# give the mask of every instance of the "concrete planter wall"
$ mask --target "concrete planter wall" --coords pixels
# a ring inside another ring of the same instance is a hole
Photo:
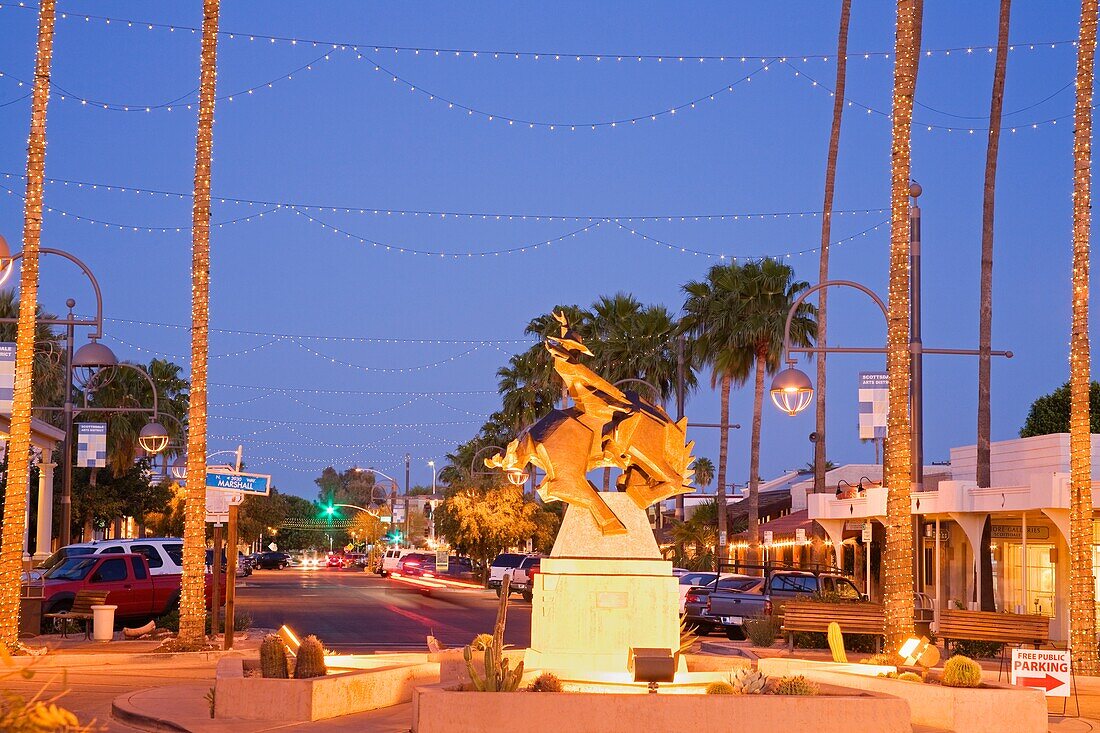
[[[913,724],[969,733],[1032,733],[1047,729],[1047,706],[1045,697],[1040,690],[1004,685],[992,685],[982,688],[955,688],[932,684],[921,684],[893,679],[859,675],[814,663],[792,664],[797,660],[788,660],[784,674],[804,674],[809,679],[826,684],[838,685],[901,698],[909,703]],[[769,660],[761,660],[761,669],[766,674],[776,674],[769,671]]]
[[[411,701],[416,686],[439,682],[438,664],[400,664],[338,673],[311,679],[267,679],[259,677],[245,677],[243,659],[221,659],[218,665],[215,687],[215,718],[229,718],[253,720],[313,721],[377,709]]]
[[[803,697],[761,695],[735,696],[692,694],[506,693],[457,692],[437,687],[418,687],[415,694],[412,733],[467,733],[471,731],[513,730],[529,733],[559,733],[567,729],[572,733],[636,733],[640,731],[725,730],[734,724],[739,733],[771,733],[782,730],[821,733],[912,733],[906,701],[874,694]]]

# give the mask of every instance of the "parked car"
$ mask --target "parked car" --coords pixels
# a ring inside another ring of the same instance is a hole
[[[122,620],[146,620],[160,616],[178,606],[181,583],[181,575],[153,575],[144,555],[133,553],[109,553],[70,557],[47,571],[43,577],[43,613],[57,613],[69,610],[77,593],[82,590],[108,591],[107,603],[117,606],[115,617]],[[211,575],[206,575],[206,601],[209,609],[212,588]],[[224,591],[220,597],[224,602]]]
[[[244,555],[239,553],[238,556],[235,577],[246,577],[252,575],[252,566]],[[213,554],[213,549],[209,547],[206,551],[205,560],[206,572],[212,572]],[[223,549],[222,558],[221,572],[227,572],[228,566],[228,560],[225,552]]]
[[[380,564],[376,567],[376,572],[380,575],[384,577],[398,568],[401,558],[415,550],[411,548],[389,548],[384,551]]]
[[[772,573],[766,580],[760,592],[746,593],[741,591],[718,589],[707,596],[706,616],[717,627],[721,627],[730,639],[744,639],[743,623],[745,618],[763,615],[774,615],[782,619],[782,607],[785,602],[794,598],[804,598],[820,592],[856,602],[865,599],[850,580],[840,575],[828,573],[818,575],[804,571],[780,571]]]
[[[542,556],[532,555],[525,558],[520,565],[510,571],[510,591],[520,593],[522,598],[530,603],[533,599],[533,590],[535,582],[535,576],[540,572]],[[498,588],[498,598],[500,593]]]
[[[46,571],[71,557],[86,555],[135,553],[145,556],[152,575],[177,575],[182,573],[183,540],[179,538],[137,538],[128,539],[104,540],[70,544],[59,549],[36,566],[36,570]]]
[[[523,560],[528,556],[524,553],[502,553],[495,558],[491,566],[488,581],[488,587],[497,591],[499,597],[499,591],[504,577],[507,572],[509,575],[511,570],[520,565]]]
[[[674,575],[677,579],[679,586],[679,611],[682,616],[685,612],[685,599],[690,589],[695,586],[702,586],[712,582],[717,578],[717,573],[711,572],[686,571],[676,576],[676,569],[674,569]]]
[[[707,601],[710,594],[716,590],[737,592],[749,594],[760,592],[764,582],[764,578],[744,575],[730,574],[719,578],[716,585],[714,576],[706,584],[690,587],[684,597],[684,618],[688,625],[701,635],[706,635],[714,631],[714,621],[708,616]]]
[[[431,553],[419,552],[408,552],[399,561],[397,572],[407,576],[416,576],[435,572],[435,555]]]
[[[273,552],[265,552],[260,554],[256,561],[256,569],[269,569],[280,570],[289,566],[290,560],[288,553],[271,551]]]

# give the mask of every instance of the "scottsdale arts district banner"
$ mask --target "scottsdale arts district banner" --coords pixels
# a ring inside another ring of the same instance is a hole
[[[888,407],[888,375],[884,372],[860,372],[859,377],[858,399],[859,403],[859,436],[860,440],[884,439],[886,434]]]

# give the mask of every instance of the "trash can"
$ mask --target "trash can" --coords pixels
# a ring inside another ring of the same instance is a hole
[[[114,615],[118,605],[91,605],[91,609],[93,613],[93,640],[100,642],[110,642],[113,638]]]

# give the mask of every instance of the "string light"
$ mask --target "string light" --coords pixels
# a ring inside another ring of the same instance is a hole
[[[214,111],[216,95],[216,65],[219,11],[219,0],[203,0],[203,14],[193,207],[193,230],[191,360],[188,444],[186,467],[187,476],[185,509],[183,570],[181,584],[179,639],[185,644],[198,645],[204,640],[206,624],[205,575],[205,481],[207,445],[207,396],[211,205],[210,196]]]
[[[1072,313],[1070,359],[1070,391],[1071,395],[1070,430],[1070,592],[1069,615],[1070,646],[1076,673],[1090,676],[1100,673],[1096,642],[1096,601],[1093,564],[1093,529],[1094,525],[1090,415],[1090,375],[1089,306],[1092,111],[1098,8],[1097,0],[1082,0],[1076,79],[1076,97],[1073,152]]]
[[[478,421],[470,420],[462,420],[431,422],[405,423],[362,423],[307,421],[290,421],[274,418],[261,418],[249,416],[210,415],[211,419],[229,420],[254,423],[274,423],[282,425],[336,428],[393,428],[416,427],[433,427],[467,425],[473,424]]]
[[[235,389],[268,391],[277,394],[352,395],[379,396],[396,396],[413,395],[436,396],[473,395],[496,395],[498,391],[494,389],[478,390],[411,391],[382,391],[343,389],[322,389],[310,387],[278,387],[266,385],[251,385],[220,383],[210,383],[211,387]]]
[[[557,50],[488,49],[398,45],[264,34],[255,32],[221,30],[218,34],[222,40],[267,46],[281,45],[326,48],[333,50],[358,52],[363,50],[439,60],[454,59],[505,61],[539,61],[569,63],[587,62],[606,63],[674,62],[680,64],[753,62],[771,58],[797,58],[803,61],[835,62],[835,54],[821,53],[800,53],[757,55],[731,52],[724,54],[671,53],[661,54],[602,51],[569,52]],[[200,30],[196,27],[82,13],[60,13],[61,20],[81,21],[85,24],[95,21],[113,29],[195,34]],[[994,47],[986,44],[965,45],[921,50],[920,55],[929,58],[970,58],[994,53]],[[1048,41],[1020,41],[1008,47],[1013,52],[1038,51],[1077,47],[1076,39]],[[847,60],[891,60],[893,52],[885,50],[849,52]],[[0,3],[0,9],[36,10],[36,6],[20,3]]]
[[[618,223],[676,222],[683,223],[724,221],[733,222],[789,219],[821,216],[821,211],[816,209],[730,212],[720,213],[629,214],[623,215],[586,213],[560,214],[412,209],[308,203],[254,199],[229,196],[219,196],[214,199],[221,204],[260,206],[272,209],[291,209],[319,213],[348,213],[386,217],[396,216],[418,218],[461,219],[500,222],[532,221],[537,222],[583,222],[610,221]],[[47,178],[45,183],[84,190],[118,193],[129,193],[182,200],[191,198],[190,193],[60,178]],[[888,208],[865,208],[835,209],[832,216],[879,215],[888,212]],[[0,171],[0,175],[7,179],[24,178],[22,174]]]
[[[46,122],[56,13],[54,0],[40,0],[33,95],[28,144],[22,259],[16,345],[15,380],[8,441],[8,473],[4,493],[3,525],[0,531],[0,642],[10,650],[16,648],[19,642],[21,579],[31,448],[32,377],[34,364],[40,244],[41,236],[46,145]]]
[[[899,0],[897,7],[896,49],[893,94],[891,174],[891,210],[892,216],[888,298],[887,358],[889,410],[883,483],[888,487],[885,547],[883,553],[883,589],[886,647],[887,653],[895,653],[913,633],[913,543],[910,501],[913,457],[911,452],[909,407],[910,391],[910,333],[909,329],[910,245],[909,205],[911,156],[911,131],[916,82],[920,58],[919,47],[922,25],[920,0]]]

